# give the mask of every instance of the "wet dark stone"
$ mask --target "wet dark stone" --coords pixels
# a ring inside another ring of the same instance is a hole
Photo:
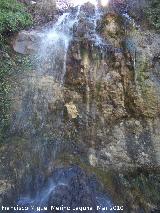
[[[53,207],[59,208],[63,206],[64,207],[69,207],[71,212],[75,212],[75,207],[76,208],[89,208],[85,212],[91,212],[93,213],[102,211],[97,211],[97,206],[101,205],[110,208],[112,205],[112,201],[103,191],[101,184],[96,180],[95,176],[88,176],[80,167],[76,166],[71,166],[64,168],[58,168],[54,170],[52,176],[45,180],[43,185],[38,191],[36,196],[28,199],[21,198],[18,203],[23,206],[37,205],[42,207],[47,206],[48,210],[47,211],[48,213],[53,212],[69,212],[65,209],[61,211],[54,210]],[[82,212],[78,210],[76,212]]]

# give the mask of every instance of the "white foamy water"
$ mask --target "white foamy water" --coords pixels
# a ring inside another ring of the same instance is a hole
[[[41,36],[42,38],[40,45],[40,49],[39,54],[40,61],[43,65],[42,67],[42,71],[52,72],[52,73],[56,80],[63,82],[64,75],[66,70],[66,61],[69,44],[72,39],[73,30],[72,30],[74,25],[78,22],[78,18],[79,8],[77,8],[77,11],[73,14],[69,13],[65,13],[61,16],[59,18],[57,22],[51,27],[44,32],[43,32]]]
[[[40,63],[40,70],[42,74],[48,74],[54,76],[55,80],[63,84],[64,77],[66,72],[66,66],[68,49],[71,42],[73,38],[74,27],[79,26],[82,17],[85,19],[87,24],[92,26],[91,29],[87,29],[85,36],[94,43],[95,46],[103,46],[105,42],[103,40],[99,34],[98,34],[96,29],[98,20],[101,18],[102,14],[97,0],[91,1],[84,0],[80,1],[72,2],[74,1],[68,1],[76,7],[70,12],[65,13],[59,17],[56,23],[51,26],[46,31],[41,34],[41,40],[39,48],[39,53],[38,55]],[[85,17],[85,13],[82,8],[81,11],[82,5],[87,2],[89,2],[93,4],[95,8],[94,12],[89,17],[87,16]]]
[[[68,5],[76,6],[78,5],[82,5],[89,2],[90,3],[96,6],[96,5],[100,4],[104,7],[108,6],[108,5],[111,0],[57,0],[57,4],[59,8],[60,7],[62,8],[67,6]]]

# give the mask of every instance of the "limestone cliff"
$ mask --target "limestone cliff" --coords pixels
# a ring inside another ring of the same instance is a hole
[[[35,191],[44,180],[49,177],[54,169],[72,164],[78,165],[89,173],[95,173],[105,189],[112,197],[116,203],[125,204],[125,212],[152,212],[159,207],[159,191],[155,188],[159,186],[160,148],[160,81],[159,77],[160,61],[160,36],[157,32],[142,27],[140,22],[132,17],[137,8],[134,4],[131,16],[126,12],[126,2],[113,1],[107,8],[99,7],[97,11],[94,5],[87,3],[79,7],[67,9],[67,15],[62,14],[64,21],[60,20],[58,25],[50,23],[44,27],[36,27],[32,30],[19,32],[12,40],[13,49],[23,55],[27,54],[36,64],[30,72],[17,76],[16,82],[11,94],[13,100],[11,111],[11,123],[8,136],[6,140],[7,144],[1,147],[2,159],[2,169],[7,171],[0,179],[7,179],[12,183],[14,189],[12,193],[18,195],[22,193],[20,186],[24,186],[24,192],[31,183]],[[61,37],[57,37],[57,32],[61,32]],[[38,181],[37,173],[42,178]],[[53,25],[52,31],[47,30]],[[144,2],[140,7],[144,8]],[[149,188],[152,183],[153,187]],[[57,20],[57,12],[55,19]]]

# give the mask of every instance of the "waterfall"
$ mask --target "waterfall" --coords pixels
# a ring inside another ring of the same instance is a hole
[[[93,14],[86,15],[86,12],[82,5],[75,6],[68,12],[64,12],[58,19],[56,23],[44,30],[41,34],[41,39],[39,45],[39,51],[38,55],[39,65],[39,71],[42,76],[51,76],[61,85],[63,85],[67,67],[67,61],[68,51],[72,40],[77,39],[74,30],[80,23],[83,18],[90,28],[85,33],[85,35],[92,45],[94,47],[101,49],[101,47],[106,45],[102,38],[98,35],[97,30],[97,22],[100,20],[102,13],[97,2],[93,7]],[[33,193],[30,189],[22,195],[20,195],[20,199],[16,202],[20,207],[23,206],[28,207],[28,212],[30,213],[37,212],[36,207],[42,207],[41,212],[47,212],[42,208],[53,203],[56,202],[57,195],[63,198],[63,193],[68,197],[64,200],[64,204],[69,204],[67,199],[71,199],[71,203],[78,206],[81,200],[79,196],[75,202],[74,199],[79,194],[77,193],[87,194],[89,200],[91,205],[98,205],[111,207],[112,203],[110,199],[102,194],[100,196],[99,192],[93,191],[91,186],[89,186],[89,191],[85,192],[86,184],[88,188],[89,183],[87,177],[83,174],[84,181],[83,182],[84,188],[82,192],[79,183],[81,180],[81,175],[82,171],[79,169],[70,167],[66,169],[64,168],[59,171],[55,171],[52,177],[47,177],[44,184],[40,185],[36,192]],[[89,90],[90,92],[89,82],[89,77],[88,73],[90,72],[87,66],[89,59],[86,62],[86,93],[87,97],[86,110],[88,114],[91,110],[90,107],[90,97]],[[47,113],[46,111],[48,102],[42,96],[41,98],[43,102],[42,107],[47,106],[39,110],[40,112],[43,116],[42,120],[46,127],[47,121]],[[29,111],[32,117],[34,113],[33,106],[32,107],[32,103]],[[75,190],[78,190],[76,195],[72,187],[74,180],[75,182]],[[85,207],[85,200],[80,204]],[[32,127],[34,128],[36,134],[38,132],[36,128]],[[52,161],[55,158],[52,154]],[[77,177],[79,182],[75,181]],[[55,148],[58,145],[54,144]],[[95,74],[96,76],[96,72],[94,69]],[[65,211],[59,211],[62,212],[67,212]],[[78,53],[80,56],[80,51]],[[59,195],[60,191],[62,193]],[[62,203],[57,203],[60,205]],[[40,150],[37,152],[41,152]],[[97,212],[101,212],[100,210]]]
[[[47,182],[43,184],[41,189],[39,189],[36,195],[32,197],[30,196],[22,197],[18,202],[17,207],[21,210],[17,211],[15,212],[23,212],[22,209],[26,209],[25,212],[31,213],[42,212],[40,213],[49,212],[47,213],[57,210],[58,212],[62,212],[67,213],[68,211],[72,213],[75,212],[83,212],[81,208],[85,209],[90,208],[90,211],[83,210],[84,212],[101,213],[105,212],[103,208],[110,210],[114,205],[110,197],[99,192],[97,189],[99,183],[93,178],[87,176],[85,172],[83,172],[80,168],[76,166],[66,168],[60,168],[55,170],[52,177],[48,178]]]
[[[78,26],[80,17],[83,12],[81,9],[82,5],[88,1],[84,1],[84,3],[74,3],[75,7],[74,8],[71,12],[64,13],[58,18],[57,22],[50,27],[45,30],[41,34],[41,40],[39,45],[38,62],[39,69],[41,74],[47,74],[52,75],[55,79],[57,81],[62,84],[63,84],[64,76],[66,72],[66,66],[67,54],[70,43],[72,41],[73,37],[73,30],[76,25]],[[101,37],[100,37],[96,31],[97,23],[98,20],[100,20],[102,14],[100,9],[99,8],[98,1],[96,0],[95,1],[91,1],[95,6],[95,13],[89,17],[86,17],[87,21],[91,24],[93,25],[93,29],[88,32],[86,32],[86,36],[91,40],[92,40],[95,46],[105,45],[105,43]]]
[[[75,13],[64,13],[63,15],[59,17],[58,21],[48,30],[48,29],[44,32],[43,32],[41,36],[42,38],[40,44],[40,46],[38,56],[41,66],[41,70],[43,74],[52,74],[55,79],[61,83],[63,83],[63,81],[66,69],[66,65],[67,53],[70,41],[72,40],[73,32],[73,26],[77,23],[78,19],[79,11],[79,7],[77,7]]]

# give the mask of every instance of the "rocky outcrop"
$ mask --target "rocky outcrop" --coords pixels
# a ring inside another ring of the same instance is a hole
[[[69,102],[71,103],[66,103],[65,106],[67,110],[69,117],[71,117],[73,119],[78,118],[76,117],[80,114],[78,114],[78,109],[77,111],[76,104],[75,106],[73,102]]]
[[[148,117],[155,117],[159,115],[159,103],[160,105],[159,99],[160,101],[159,92],[160,86],[156,78],[155,77],[155,67],[153,64],[154,59],[159,53],[159,45],[160,47],[159,39],[160,39],[159,35],[154,33],[155,32],[144,32],[140,30],[134,30],[136,31],[131,31],[127,36],[126,45],[127,49],[131,52],[133,63],[134,61],[134,70],[135,98],[134,102],[135,106],[135,110],[137,114],[137,109],[141,111],[141,114],[145,115]]]
[[[58,8],[56,8],[56,1],[54,0],[37,0],[35,4],[31,4],[33,5],[29,7],[29,10],[32,15],[34,19],[34,22],[36,26],[39,25],[43,26],[41,25],[49,22],[49,21],[53,21],[54,17],[59,13]]]
[[[120,201],[127,202],[129,207],[134,206],[127,212],[140,212],[142,206],[144,211],[149,212],[158,206],[159,197],[153,201],[146,191],[140,187],[142,182],[147,187],[154,182],[153,177],[160,165],[160,136],[159,131],[160,127],[159,110],[160,101],[159,60],[160,37],[156,33],[143,31],[119,10],[109,9],[95,28],[95,21],[91,20],[89,14],[94,14],[94,6],[87,4],[82,7],[79,16],[79,22],[73,26],[73,38],[70,42],[66,57],[64,80],[63,85],[54,75],[55,64],[51,64],[53,58],[47,58],[45,66],[41,67],[41,63],[24,78],[17,77],[18,82],[11,95],[15,99],[12,108],[12,123],[9,136],[5,138],[7,142],[11,141],[13,145],[8,148],[5,144],[5,149],[9,153],[16,150],[9,161],[11,166],[10,170],[15,174],[17,180],[22,181],[22,185],[32,185],[36,179],[35,192],[38,188],[40,183],[58,166],[65,166],[69,164],[77,164],[90,172],[94,172],[102,181],[107,189]],[[32,34],[23,32],[19,34],[20,38],[16,40],[14,48],[17,52],[26,54],[37,50],[32,41]],[[62,195],[65,195],[64,202],[68,202],[69,192],[64,186],[60,186],[60,190],[56,192],[57,197],[52,196],[50,201],[59,203],[63,199]],[[80,185],[84,187],[84,173],[80,171],[83,180]],[[159,186],[159,179],[158,174],[154,184]],[[117,193],[116,188],[120,182],[122,187]],[[136,171],[136,177],[131,175],[129,171]],[[57,55],[56,60],[60,63],[61,55]],[[75,188],[79,188],[77,182],[73,180]],[[153,189],[153,195],[158,194],[157,190]],[[74,178],[79,181],[79,175]],[[143,170],[147,171],[144,176]],[[119,198],[118,194],[124,198]],[[16,166],[17,171],[13,170]],[[112,172],[116,175],[111,176]]]
[[[129,29],[122,28],[121,25],[125,19],[117,15],[112,12],[107,14],[104,18],[98,30],[109,45],[105,47],[101,46],[99,50],[89,39],[81,42],[81,35],[78,36],[79,40],[73,41],[69,49],[67,69],[65,80],[66,87],[75,90],[81,95],[86,102],[87,108],[80,107],[79,101],[80,116],[86,114],[90,123],[90,127],[88,127],[88,132],[82,140],[90,144],[91,148],[88,151],[88,157],[92,166],[100,166],[107,167],[113,165],[120,168],[127,165],[132,167],[133,165],[149,167],[159,166],[159,158],[157,154],[159,149],[159,135],[155,136],[153,129],[159,129],[159,100],[159,84],[157,80],[152,62],[159,52],[155,45],[159,43],[159,36],[151,33],[145,34],[134,26],[129,25]],[[102,130],[102,126],[109,131]],[[154,123],[158,124],[155,127]],[[86,138],[87,134],[88,140]]]
[[[38,49],[38,42],[41,38],[41,36],[37,34],[39,33],[35,31],[22,31],[17,34],[19,35],[16,35],[12,42],[13,47],[14,51],[15,51],[18,53],[26,55],[24,54],[30,54],[35,53]]]
[[[11,198],[11,194],[12,196],[11,191],[12,187],[11,183],[10,183],[6,180],[0,180],[0,205],[2,206],[4,200],[7,200],[7,198]]]
[[[56,186],[55,191],[51,194],[50,195],[49,199],[48,206],[61,206],[61,205],[70,207],[70,211],[74,213],[74,209],[76,209],[83,212],[85,209],[89,211],[96,212],[97,212],[97,207],[98,205],[101,209],[100,205],[109,209],[111,209],[113,204],[111,198],[101,192],[102,191],[101,186],[93,176],[89,177],[88,176],[85,172],[75,165],[74,167],[64,168],[58,169],[53,173],[54,175],[53,179],[55,182]],[[64,210],[64,212],[68,212],[68,210]],[[52,212],[52,209],[51,211],[48,212]]]
[[[31,104],[29,107],[30,117],[36,113],[36,125],[34,119],[28,120],[28,113],[23,119],[21,127],[24,133],[25,129],[33,134],[41,127],[40,122],[46,123],[46,129],[43,131],[54,132],[58,132],[58,128],[54,124],[57,119],[60,128],[65,130],[63,136],[67,137],[71,137],[69,131],[77,135],[75,140],[87,146],[87,151],[88,159],[94,159],[94,163],[90,161],[92,166],[92,164],[108,168],[109,165],[115,165],[118,169],[125,165],[132,166],[136,165],[151,166],[159,166],[158,147],[158,140],[159,136],[154,136],[154,129],[159,129],[159,103],[160,105],[158,72],[157,72],[159,61],[158,57],[159,49],[156,45],[159,45],[159,36],[150,32],[145,33],[140,29],[130,23],[125,26],[126,20],[121,14],[114,12],[112,7],[112,12],[107,12],[99,23],[95,30],[95,23],[88,19],[84,20],[84,13],[88,18],[88,14],[94,14],[94,6],[87,4],[81,8],[81,14],[79,22],[74,28],[74,37],[70,44],[68,51],[67,58],[66,70],[63,89],[57,82],[57,87],[58,96],[49,89],[53,81],[43,85],[42,80],[46,81],[49,77],[43,77],[37,84],[36,77],[32,78],[31,87],[22,98],[22,106],[25,106],[26,101],[28,97],[32,98],[34,102],[39,104]],[[25,53],[29,52],[28,43],[37,40],[31,39],[36,35],[31,33],[21,32],[14,46],[15,50]],[[46,97],[46,113],[38,105],[44,105],[42,97]],[[54,113],[62,110],[64,118],[57,118],[61,114]],[[104,39],[100,41],[95,37],[96,33]],[[19,128],[20,126],[17,121],[13,128]],[[34,90],[34,94],[30,95],[32,87]],[[24,116],[26,112],[26,107],[23,107]],[[139,149],[135,158],[134,152]],[[32,131],[28,127],[32,125]],[[148,130],[148,136],[145,135]],[[49,59],[47,66],[49,66]],[[50,121],[48,125],[48,118]],[[67,117],[65,116],[67,111]]]

